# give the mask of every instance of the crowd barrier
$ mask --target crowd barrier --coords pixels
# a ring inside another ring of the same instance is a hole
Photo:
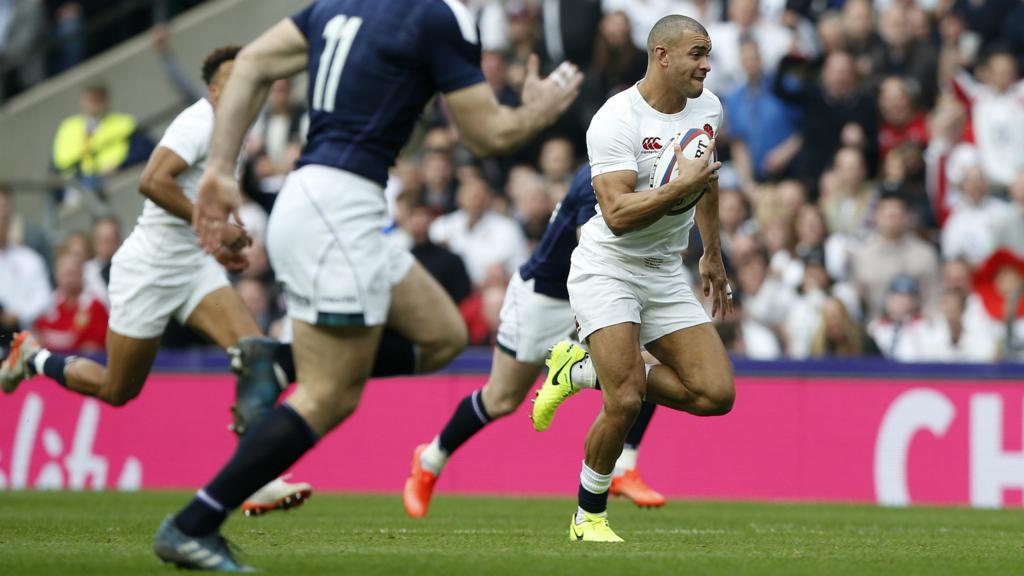
[[[639,466],[648,482],[671,497],[735,500],[844,501],[892,505],[941,504],[1020,508],[1024,491],[1024,365],[900,365],[883,361],[783,362],[768,363],[737,360],[736,408],[726,417],[700,418],[659,408],[640,449]],[[235,438],[227,429],[234,385],[221,354],[203,353],[163,354],[140,397],[126,407],[115,409],[70,393],[41,378],[25,383],[15,395],[0,397],[0,489],[124,490],[194,488],[208,481],[233,450]],[[398,492],[406,478],[413,447],[434,437],[461,398],[485,383],[490,352],[470,351],[442,375],[370,381],[358,412],[295,467],[295,478],[311,482],[321,491]],[[526,403],[517,413],[490,426],[457,453],[439,481],[439,492],[569,496],[576,491],[585,434],[600,405],[599,393],[585,391],[562,407],[548,433],[533,432]]]

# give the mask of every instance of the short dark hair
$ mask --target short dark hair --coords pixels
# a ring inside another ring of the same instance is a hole
[[[94,94],[104,99],[109,98],[109,93],[107,85],[102,82],[94,82],[85,86],[83,90],[83,94]]]
[[[657,21],[648,36],[647,49],[650,54],[658,44],[665,45],[670,43],[669,38],[677,38],[682,32],[694,32],[704,37],[711,38],[705,27],[698,21],[690,17],[681,15],[668,15]]]
[[[230,45],[215,49],[205,59],[202,66],[202,75],[204,82],[208,85],[212,82],[222,64],[226,62],[233,61],[236,57],[243,47],[236,45]]]

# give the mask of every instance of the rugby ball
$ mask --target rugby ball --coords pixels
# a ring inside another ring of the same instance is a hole
[[[707,159],[711,143],[711,137],[707,131],[699,129],[690,129],[685,132],[675,136],[672,142],[678,142],[682,150],[683,157],[690,159]],[[663,186],[678,177],[679,173],[673,144],[664,147],[650,176],[650,188],[653,189]],[[688,195],[680,200],[667,214],[673,215],[681,214],[693,208],[705,193],[706,189]]]

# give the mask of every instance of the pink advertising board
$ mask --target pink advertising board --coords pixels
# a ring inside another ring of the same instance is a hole
[[[735,410],[723,418],[702,419],[660,408],[640,449],[640,467],[650,483],[670,496],[707,499],[855,501],[888,504],[965,504],[988,507],[1021,506],[1024,487],[1024,387],[1005,381],[949,381],[740,376]],[[236,440],[227,430],[234,381],[226,375],[166,374],[152,376],[138,400],[119,410],[71,394],[40,378],[25,385],[13,396],[0,397],[0,489],[143,489],[194,488],[206,482],[232,452]],[[485,382],[483,375],[447,376],[371,381],[358,412],[295,467],[294,474],[322,491],[400,491],[414,445],[432,439],[461,398]],[[454,457],[438,484],[441,492],[564,495],[575,494],[585,432],[600,406],[599,394],[583,392],[564,406],[548,433],[538,435],[530,426],[527,407],[489,427]]]

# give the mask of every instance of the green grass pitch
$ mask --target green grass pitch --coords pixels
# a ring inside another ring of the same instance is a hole
[[[429,518],[417,521],[407,519],[398,496],[317,495],[302,509],[250,519],[235,514],[224,531],[242,550],[242,560],[269,574],[443,575],[562,574],[707,574],[850,575],[1021,574],[1024,569],[1024,519],[1021,512],[931,508],[889,509],[856,506],[713,503],[674,501],[661,510],[640,510],[625,502],[611,502],[612,526],[628,541],[621,545],[593,545],[568,542],[568,519],[576,504],[570,499],[436,497]],[[164,515],[187,501],[187,493],[0,493],[0,573],[8,576],[46,574],[179,574],[171,567],[160,564],[150,550],[153,534]]]

